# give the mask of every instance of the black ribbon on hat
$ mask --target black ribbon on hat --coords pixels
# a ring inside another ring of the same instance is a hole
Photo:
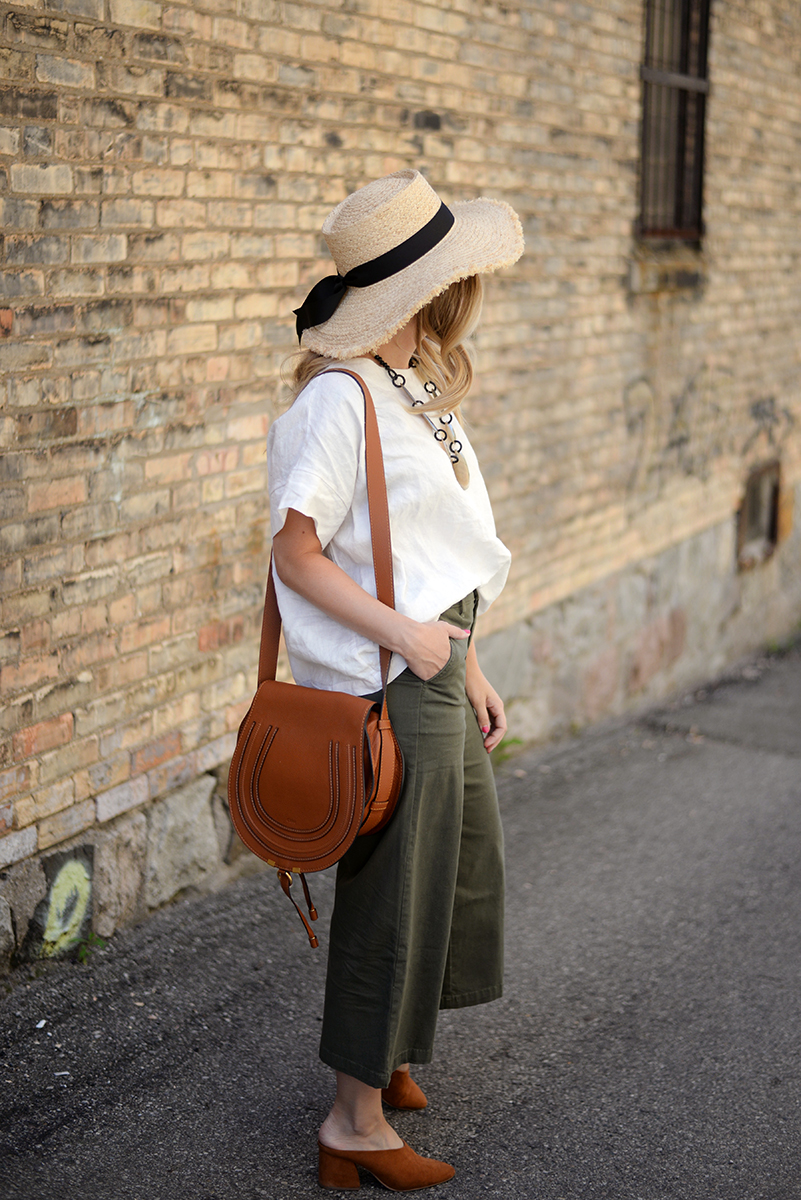
[[[300,307],[293,311],[297,318],[296,329],[299,342],[305,329],[322,324],[331,318],[349,287],[369,287],[397,273],[421,258],[444,238],[454,224],[454,216],[444,203],[436,214],[417,232],[397,246],[376,258],[355,267],[344,276],[336,275],[323,278],[313,287]]]

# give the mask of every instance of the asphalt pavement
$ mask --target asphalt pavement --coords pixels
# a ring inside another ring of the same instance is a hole
[[[441,1015],[435,1062],[413,1072],[430,1098],[425,1113],[392,1115],[396,1128],[418,1150],[454,1162],[457,1177],[431,1194],[457,1200],[800,1200],[801,1181],[801,648],[780,656],[753,660],[724,680],[637,719],[611,722],[564,744],[522,753],[498,769],[508,860],[507,987],[502,1001]],[[317,1196],[315,1140],[333,1091],[330,1073],[317,1059],[326,942],[314,953],[271,872],[240,882],[219,895],[172,905],[79,962],[39,964],[16,971],[0,1002],[0,1199],[5,1200],[272,1200]],[[312,880],[323,928],[332,898],[331,872]],[[383,1190],[365,1175],[366,1195]]]

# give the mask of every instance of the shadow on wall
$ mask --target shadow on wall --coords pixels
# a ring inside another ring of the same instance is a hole
[[[801,522],[791,520],[793,511],[801,512],[801,485],[776,510],[777,530],[768,556],[751,565],[742,563],[743,512],[658,554],[630,566],[543,609],[511,627],[479,640],[482,665],[507,704],[510,737],[529,743],[574,732],[597,719],[641,708],[679,689],[704,683],[741,658],[773,643],[780,644],[797,633],[801,616]]]

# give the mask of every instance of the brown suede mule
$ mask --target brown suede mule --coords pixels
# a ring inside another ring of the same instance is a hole
[[[378,1151],[346,1151],[333,1149],[318,1142],[319,1152],[319,1182],[322,1187],[337,1189],[357,1189],[361,1186],[357,1167],[361,1167],[373,1175],[383,1186],[395,1191],[413,1191],[434,1186],[452,1178],[456,1172],[452,1165],[418,1155],[404,1142],[401,1148]]]
[[[395,1070],[392,1074],[389,1086],[382,1090],[382,1101],[390,1107],[400,1110],[421,1110],[427,1106],[426,1096],[411,1077],[409,1071]]]

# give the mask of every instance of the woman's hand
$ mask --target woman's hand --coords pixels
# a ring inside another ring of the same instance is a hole
[[[475,649],[474,642],[467,653],[466,692],[473,709],[484,739],[484,747],[489,753],[501,742],[507,730],[507,725],[503,702],[500,697],[483,674],[479,666]]]
[[[462,640],[469,637],[469,631],[443,621],[425,623],[411,622],[407,633],[408,645],[403,648],[401,652],[412,672],[424,681],[429,680],[445,666],[449,659],[451,651],[450,639]]]

